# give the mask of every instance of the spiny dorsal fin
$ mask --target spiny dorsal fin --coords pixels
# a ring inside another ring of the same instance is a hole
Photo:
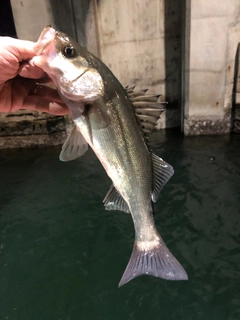
[[[126,86],[125,89],[128,94],[133,92],[136,86],[136,85],[132,86],[133,87]]]
[[[153,171],[153,181],[152,200],[154,202],[156,202],[159,194],[162,189],[167,182],[172,176],[174,174],[174,170],[172,166],[159,157],[152,153],[151,154],[152,165]]]
[[[135,113],[147,141],[149,136],[154,129],[159,118],[161,114],[165,109],[164,108],[165,102],[158,102],[159,96],[161,95],[156,95],[146,94],[147,89],[140,90],[138,91],[134,91],[135,86],[133,87],[126,87],[125,89],[127,93],[129,99],[132,103]]]
[[[130,90],[129,92],[127,89],[128,97],[135,97],[141,95],[145,95],[148,90],[149,89],[143,89],[138,91]]]
[[[113,185],[112,185],[109,190],[103,201],[104,205],[106,210],[119,210],[128,213],[130,213],[129,207],[125,201]]]
[[[70,134],[67,138],[63,146],[62,145],[62,150],[59,157],[61,161],[70,161],[80,157],[88,150],[88,145],[81,133],[77,128],[78,127],[74,126]]]

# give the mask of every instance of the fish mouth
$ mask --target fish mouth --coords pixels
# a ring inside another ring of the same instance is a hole
[[[50,43],[54,40],[56,35],[56,31],[50,26],[49,26],[45,28],[44,28],[38,40],[34,46],[34,49],[37,55],[42,55]]]
[[[58,39],[61,40],[64,38],[65,38],[61,32],[57,31],[53,28],[50,26],[46,26],[48,27],[44,28],[40,35],[38,40],[34,46],[34,49],[38,57],[39,56],[44,55],[44,53],[47,53],[47,48],[49,48],[51,43]],[[73,83],[83,76],[89,69],[87,68],[83,70],[82,70],[81,74],[79,74],[76,78],[71,81],[71,83]]]

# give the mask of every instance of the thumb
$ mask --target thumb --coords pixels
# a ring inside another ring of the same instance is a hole
[[[23,77],[37,79],[45,77],[46,75],[42,69],[36,66],[31,65],[28,63],[24,63],[20,68],[18,74]]]

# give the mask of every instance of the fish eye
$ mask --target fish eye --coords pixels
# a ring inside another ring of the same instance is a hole
[[[70,57],[74,57],[76,53],[75,49],[71,46],[67,45],[69,46],[65,46],[63,49],[63,55],[68,58]]]

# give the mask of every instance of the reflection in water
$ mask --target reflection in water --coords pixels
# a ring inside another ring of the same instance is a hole
[[[157,227],[169,248],[181,262],[189,275],[189,282],[172,282],[145,276],[139,277],[119,290],[117,286],[130,256],[134,239],[132,218],[126,213],[105,211],[102,201],[111,184],[99,162],[90,150],[80,160],[62,164],[58,159],[59,149],[28,150],[1,152],[0,157],[1,170],[0,195],[0,319],[42,319],[46,320],[105,319],[133,319],[236,320],[240,319],[240,213],[239,209],[240,197],[239,189],[240,181],[240,137],[208,137],[184,138],[177,132],[162,131],[153,137],[151,148],[174,167],[176,173],[164,188],[155,207],[155,215]]]

